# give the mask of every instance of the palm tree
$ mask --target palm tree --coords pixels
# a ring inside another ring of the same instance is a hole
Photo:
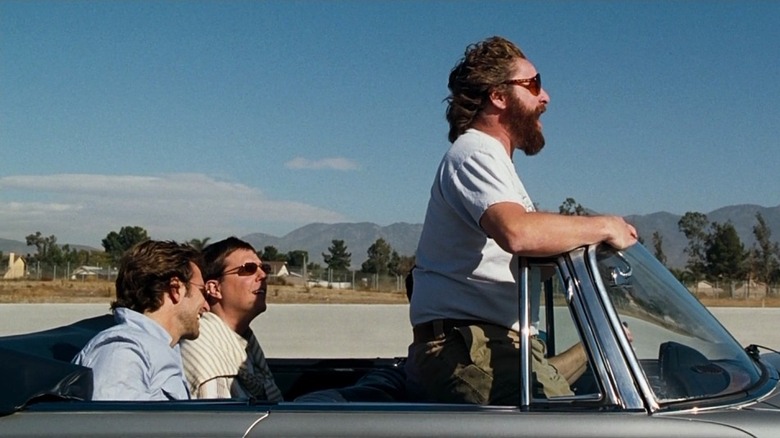
[[[186,242],[191,246],[199,251],[202,251],[207,245],[207,243],[210,239],[210,237],[206,237],[202,239],[191,239],[190,241]]]

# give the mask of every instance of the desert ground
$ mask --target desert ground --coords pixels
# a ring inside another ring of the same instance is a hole
[[[114,296],[114,282],[100,280],[71,281],[67,280],[40,281],[22,280],[6,280],[0,282],[0,303],[97,303],[110,302]],[[405,293],[400,291],[394,292],[382,292],[359,290],[343,290],[320,287],[306,288],[302,286],[276,285],[268,285],[267,300],[269,304],[401,304],[408,302]]]
[[[75,280],[34,281],[30,280],[2,280],[0,284],[0,303],[97,303],[110,302],[114,296],[114,282],[102,280],[81,281]],[[334,289],[323,287],[306,288],[302,286],[278,285],[270,284],[268,288],[267,300],[269,304],[404,304],[408,302],[404,291],[380,292],[364,290]],[[736,299],[700,297],[700,302],[709,307],[780,307],[780,297],[749,299],[740,298]]]

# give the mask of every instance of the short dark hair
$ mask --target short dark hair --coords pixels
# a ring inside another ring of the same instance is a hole
[[[449,141],[453,142],[471,126],[480,112],[487,104],[490,92],[496,90],[505,91],[509,87],[503,83],[510,78],[514,61],[526,58],[522,51],[510,41],[498,36],[494,36],[485,40],[467,47],[464,56],[452,70],[449,76],[448,86],[450,93],[446,100],[448,104],[446,112],[446,117],[450,125],[448,137]]]
[[[116,281],[116,300],[110,304],[112,310],[118,307],[125,307],[141,313],[158,310],[163,305],[163,297],[170,287],[170,280],[175,277],[186,283],[190,282],[194,273],[190,263],[194,264],[202,270],[203,264],[201,254],[194,247],[184,244],[179,244],[173,241],[164,241],[146,240],[135,245],[122,256]]]
[[[222,277],[222,274],[227,267],[224,260],[235,251],[241,249],[251,251],[257,253],[252,245],[234,236],[222,240],[208,245],[203,251],[204,266],[203,273],[204,281],[217,280]]]

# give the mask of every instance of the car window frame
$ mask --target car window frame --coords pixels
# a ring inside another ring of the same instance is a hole
[[[606,319],[604,310],[584,260],[585,248],[581,248],[554,258],[540,258],[520,257],[519,262],[518,286],[519,290],[519,309],[521,332],[521,380],[523,384],[521,391],[520,409],[530,411],[573,410],[598,410],[608,407],[615,409],[644,409],[644,404],[639,401],[635,391],[621,389],[613,375],[614,367],[610,361],[618,360],[623,363],[622,355],[616,353],[613,332]],[[531,392],[530,347],[531,319],[531,286],[530,269],[535,266],[554,266],[565,289],[568,310],[587,353],[594,377],[602,392],[596,397],[589,395],[545,399],[533,398]],[[624,377],[627,373],[624,367],[618,365],[618,373]],[[606,342],[598,341],[606,336]]]

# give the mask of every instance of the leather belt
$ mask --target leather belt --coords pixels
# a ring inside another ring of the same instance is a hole
[[[485,324],[485,321],[457,319],[438,319],[415,325],[413,328],[414,342],[428,342],[434,340],[443,338],[455,328],[460,327],[474,325]]]

